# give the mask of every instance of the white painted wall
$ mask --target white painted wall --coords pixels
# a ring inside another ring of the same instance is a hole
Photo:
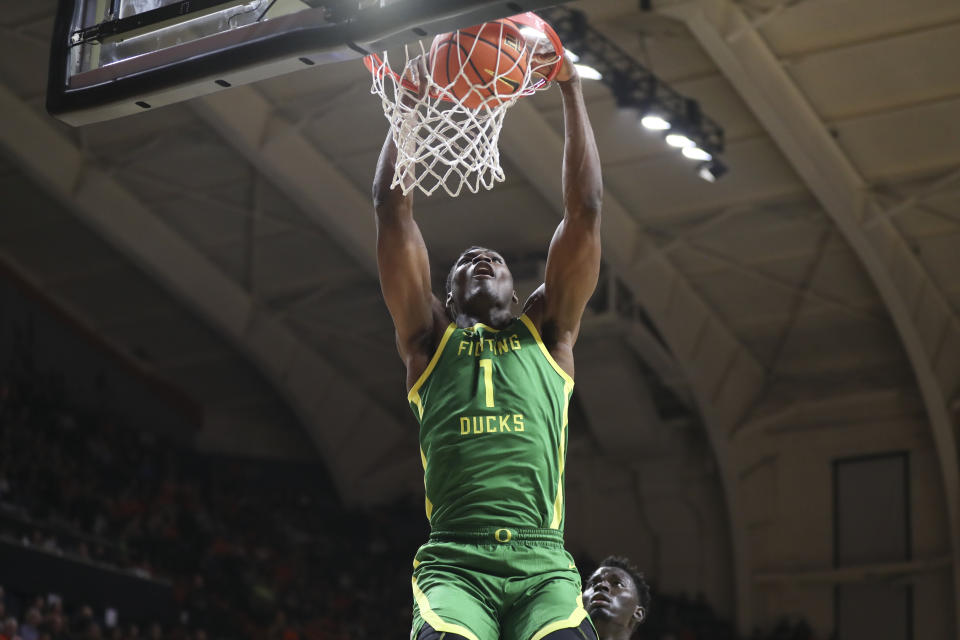
[[[732,566],[728,523],[719,480],[707,451],[688,443],[687,448],[664,451],[661,456],[632,459],[601,457],[573,449],[568,453],[566,537],[568,548],[574,553],[585,552],[598,561],[610,554],[628,556],[664,593],[696,595],[701,592],[720,616],[732,620],[734,614]]]
[[[834,459],[902,451],[909,452],[912,560],[918,562],[951,556],[945,499],[937,454],[929,428],[922,415],[893,415],[860,421],[835,422],[826,414],[804,426],[781,424],[777,433],[749,437],[734,448],[739,470],[739,489],[748,508],[748,527],[754,574],[779,578],[773,583],[756,580],[751,588],[756,619],[762,628],[771,626],[781,615],[802,616],[824,637],[834,629],[834,588],[836,576],[829,576],[833,566],[833,463]],[[933,640],[952,638],[951,602],[953,591],[947,563],[930,569],[887,578],[915,585],[914,637]],[[865,415],[876,412],[875,407],[862,407]],[[823,572],[812,578],[811,572]]]

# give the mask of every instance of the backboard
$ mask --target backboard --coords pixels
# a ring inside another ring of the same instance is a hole
[[[61,0],[54,28],[48,80],[47,109],[52,115],[74,126],[113,119],[304,68],[363,57],[411,41],[487,21],[560,3],[556,0],[68,0]]]

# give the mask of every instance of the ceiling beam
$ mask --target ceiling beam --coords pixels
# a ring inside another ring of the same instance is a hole
[[[782,404],[778,408],[770,409],[763,413],[752,417],[740,425],[734,435],[735,440],[739,441],[745,438],[767,433],[790,426],[790,422],[815,416],[826,416],[835,415],[839,411],[855,409],[859,407],[875,407],[903,401],[906,394],[900,386],[891,388],[875,388],[866,390],[846,391],[813,397],[800,397]]]
[[[39,114],[6,87],[0,85],[0,110],[4,115],[4,126],[0,128],[0,147],[10,153],[24,172],[46,188],[70,212],[150,275],[231,341],[264,372],[290,404],[318,446],[345,501],[359,503],[385,498],[400,491],[396,468],[370,469],[370,462],[406,439],[407,429],[344,379],[338,369],[321,358],[264,308],[258,307],[247,292],[155,214],[120,182],[80,150],[48,116]]]
[[[864,227],[869,229],[885,221],[891,220],[895,217],[914,209],[927,199],[946,189],[955,182],[960,181],[960,168],[956,168],[940,178],[916,191],[896,204],[883,210],[876,208],[873,217],[864,223]]]
[[[954,611],[960,611],[960,482],[954,426],[947,407],[947,397],[960,386],[960,323],[921,260],[914,254],[888,216],[880,214],[882,207],[870,197],[868,186],[782,65],[739,7],[730,0],[701,0],[665,8],[665,12],[684,20],[693,35],[739,93],[850,244],[884,300],[912,364],[928,415],[942,473],[953,559]],[[745,610],[739,620],[742,628],[750,628],[751,617]]]
[[[347,251],[372,278],[377,278],[375,243],[376,234],[371,196],[360,192],[342,172],[302,134],[302,127],[283,118],[269,100],[252,85],[234,87],[229,91],[215,93],[190,102],[195,112],[210,126],[221,134],[224,140],[240,153],[263,175],[296,203],[309,219],[317,223]]]

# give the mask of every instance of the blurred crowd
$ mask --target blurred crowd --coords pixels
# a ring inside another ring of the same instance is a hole
[[[412,554],[428,535],[420,504],[401,503],[367,512],[344,509],[322,466],[232,459],[200,454],[160,436],[116,425],[104,415],[67,406],[56,381],[34,378],[0,380],[0,540],[89,564],[167,583],[173,606],[168,616],[138,620],[121,611],[98,609],[83,601],[65,602],[55,593],[22,593],[0,588],[0,640],[210,640],[241,638],[280,640],[342,640],[403,638],[409,635],[410,613],[409,573]],[[640,627],[639,636],[653,640],[736,640],[734,630],[701,599],[656,594],[647,622]],[[767,633],[755,632],[749,640],[817,640],[804,623],[785,621]],[[0,566],[0,585],[8,578]]]
[[[51,595],[23,599],[15,595],[6,598],[5,589],[0,585],[0,640],[57,640],[69,638],[109,638],[137,640],[159,640],[164,637],[162,626],[156,622],[141,631],[137,624],[130,624],[125,629],[118,626],[105,630],[103,625],[95,617],[93,609],[89,606],[78,606],[71,614],[66,611],[62,602],[58,597]],[[202,640],[202,635],[197,635],[195,640]]]
[[[757,630],[749,637],[749,640],[820,640],[824,637],[815,634],[813,630],[806,621],[801,618],[781,618],[773,627],[770,631],[764,632]],[[829,638],[832,640],[833,636]]]
[[[20,628],[19,637],[28,640],[34,625],[55,640],[78,638],[220,638],[265,637],[333,640],[408,635],[410,608],[409,581],[410,557],[428,533],[421,507],[405,503],[371,512],[344,510],[329,479],[318,464],[280,464],[200,455],[155,435],[116,426],[107,419],[65,406],[55,384],[9,379],[0,381],[0,537],[57,554],[169,581],[178,610],[171,619],[125,625],[121,610],[114,625],[105,630],[105,611],[92,612],[84,603],[62,603],[39,594],[5,594],[14,607],[1,618]],[[0,640],[12,640],[4,628]]]

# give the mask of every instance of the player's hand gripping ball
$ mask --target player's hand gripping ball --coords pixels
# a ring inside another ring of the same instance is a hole
[[[531,55],[531,67],[532,83],[538,88],[542,88],[546,84],[548,75],[557,63],[560,58],[556,53],[552,51],[546,52],[536,52]],[[579,75],[574,65],[566,55],[563,55],[560,63],[560,67],[553,79],[558,82],[565,82]]]

